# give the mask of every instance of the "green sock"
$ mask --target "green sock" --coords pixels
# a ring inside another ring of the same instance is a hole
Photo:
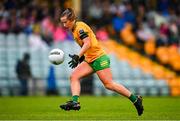
[[[137,100],[137,97],[133,94],[131,94],[129,98],[133,103]]]
[[[74,95],[73,97],[72,95],[72,100],[76,102],[78,102],[79,98],[79,96],[78,95]]]

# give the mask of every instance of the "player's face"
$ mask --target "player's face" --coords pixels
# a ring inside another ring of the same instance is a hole
[[[64,16],[60,18],[60,20],[64,27],[68,29],[72,29],[73,27],[73,21],[68,20],[66,16]]]

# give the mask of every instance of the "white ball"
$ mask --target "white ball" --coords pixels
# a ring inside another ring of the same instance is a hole
[[[53,64],[58,65],[62,63],[63,63],[64,59],[64,52],[60,49],[56,48],[56,49],[51,50],[49,54],[49,61]]]

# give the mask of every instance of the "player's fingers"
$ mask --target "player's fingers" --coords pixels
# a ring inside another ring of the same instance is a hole
[[[67,63],[69,64],[73,63],[72,62],[72,60]]]
[[[71,65],[68,67],[72,68],[72,65]]]
[[[72,65],[74,63],[70,62],[69,65]]]
[[[74,69],[78,64],[79,63],[74,63],[73,66]]]
[[[74,64],[72,63],[68,66],[72,68]]]
[[[73,55],[69,54],[69,57],[73,58]]]
[[[78,64],[74,64],[73,67],[73,68],[77,67]]]
[[[73,68],[72,69],[76,67],[75,65],[71,67]]]

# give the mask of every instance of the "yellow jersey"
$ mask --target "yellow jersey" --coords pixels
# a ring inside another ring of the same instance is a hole
[[[88,63],[91,63],[92,62],[101,56],[105,54],[105,52],[101,46],[96,38],[95,34],[94,33],[88,25],[83,22],[79,21],[76,21],[76,22],[72,30],[72,32],[74,39],[78,44],[81,48],[83,45],[83,39],[87,37],[91,38],[90,39],[90,48],[84,53],[85,59]]]

